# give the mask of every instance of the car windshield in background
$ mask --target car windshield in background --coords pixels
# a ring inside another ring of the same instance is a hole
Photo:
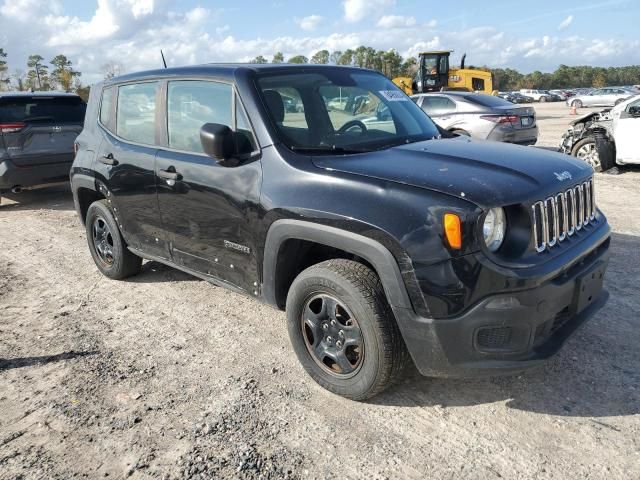
[[[86,105],[80,97],[34,97],[27,96],[23,97],[6,97],[0,98],[0,123],[21,122],[36,122],[69,123],[82,124],[84,120]]]
[[[368,72],[355,72],[345,69],[283,74],[267,74],[259,77],[258,84],[270,115],[284,144],[293,150],[314,153],[355,153],[377,150],[408,143],[431,139],[440,135],[436,126],[413,101],[384,76]]]

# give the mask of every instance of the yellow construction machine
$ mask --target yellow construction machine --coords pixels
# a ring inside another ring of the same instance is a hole
[[[392,81],[409,95],[417,93],[452,90],[469,91],[491,94],[493,90],[493,77],[491,72],[483,70],[465,68],[465,62],[466,54],[462,56],[460,68],[450,67],[449,58],[452,51],[433,51],[420,53],[418,57],[418,70],[415,78],[405,77],[398,77]]]

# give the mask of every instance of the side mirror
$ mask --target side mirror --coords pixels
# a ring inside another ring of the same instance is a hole
[[[636,118],[640,117],[640,106],[631,106],[628,111],[629,115],[632,117]]]
[[[228,126],[215,123],[205,123],[200,130],[200,138],[203,151],[208,155],[215,159],[218,163],[223,164],[233,156],[234,152],[234,143],[233,132]]]

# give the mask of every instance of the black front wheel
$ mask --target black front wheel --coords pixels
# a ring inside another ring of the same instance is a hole
[[[129,251],[106,200],[100,200],[91,204],[87,212],[85,223],[89,248],[95,263],[99,270],[106,276],[113,279],[122,279],[137,274],[141,269],[142,259]]]
[[[377,274],[364,265],[350,260],[336,259],[323,262],[308,268],[295,279],[289,291],[286,305],[289,335],[296,354],[303,367],[316,382],[329,391],[354,400],[365,400],[378,394],[400,377],[409,359],[407,351]]]

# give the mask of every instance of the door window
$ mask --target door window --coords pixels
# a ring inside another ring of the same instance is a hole
[[[143,144],[152,145],[155,143],[156,119],[156,93],[158,82],[147,83],[124,85],[119,87],[118,100],[116,119],[116,131],[117,135],[126,140]]]
[[[208,81],[185,80],[168,82],[167,114],[168,142],[171,148],[190,152],[203,153],[200,137],[200,128],[207,123],[215,123],[225,125],[235,132],[236,154],[245,155],[254,152],[257,148],[257,144],[247,116],[239,100],[234,102],[233,88],[230,84]],[[235,107],[235,126],[233,111]]]
[[[448,98],[439,96],[424,96],[423,101],[421,107],[427,114],[432,115],[440,115],[448,113],[455,111],[456,107],[454,102]]]
[[[191,152],[203,153],[200,138],[200,128],[207,123],[216,123],[232,127],[232,87],[228,84],[206,81],[169,81],[167,102],[169,147]]]

